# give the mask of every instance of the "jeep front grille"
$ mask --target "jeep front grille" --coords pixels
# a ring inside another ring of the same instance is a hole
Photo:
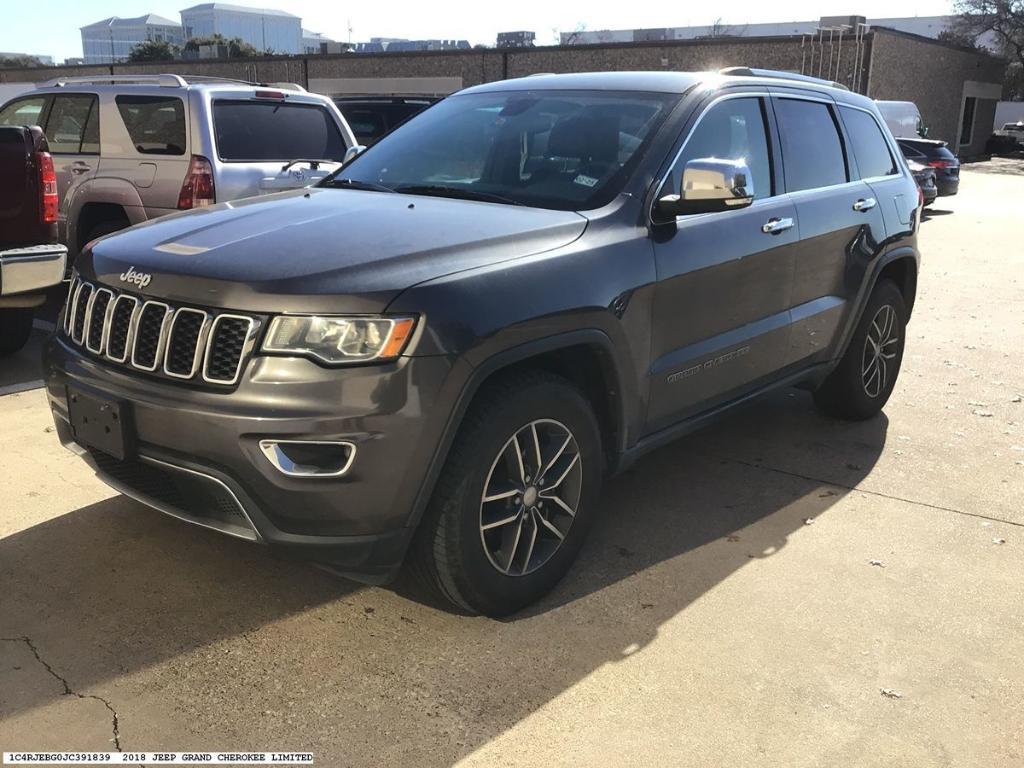
[[[247,355],[251,352],[259,326],[258,318],[237,314],[212,312],[192,307],[175,307],[157,300],[143,301],[132,295],[89,283],[76,276],[71,285],[62,328],[64,334],[72,343],[101,358],[142,372],[200,383],[229,386],[237,382]]]

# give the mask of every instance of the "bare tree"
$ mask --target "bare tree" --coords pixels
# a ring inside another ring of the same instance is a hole
[[[1005,85],[1010,98],[1019,99],[1024,98],[1024,6],[1024,0],[954,0],[954,9],[958,16],[950,31],[949,38],[956,42],[977,47],[977,40],[983,35],[990,35],[994,39],[996,48],[994,52],[1008,59],[1010,63],[1006,75]]]

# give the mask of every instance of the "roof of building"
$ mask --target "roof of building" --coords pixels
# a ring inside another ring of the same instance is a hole
[[[301,18],[293,14],[275,9],[250,7],[218,2],[204,3],[180,10],[182,14],[193,11],[225,11],[243,13],[266,16],[277,16],[293,18]]]
[[[181,27],[180,23],[155,14],[150,13],[142,16],[130,18],[123,18],[114,16],[106,18],[88,25],[81,27],[81,29],[87,29],[95,27],[122,27],[147,25]]]

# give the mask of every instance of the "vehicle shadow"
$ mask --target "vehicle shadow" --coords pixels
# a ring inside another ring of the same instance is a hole
[[[265,679],[224,679],[218,656],[197,649],[217,647],[217,654],[246,654],[269,633],[263,664],[273,665],[273,678],[317,683],[318,695],[299,702],[291,713],[299,720],[327,709],[339,713],[330,739],[316,754],[330,762],[331,746],[344,747],[345,764],[362,764],[360,743],[369,762],[447,765],[479,748],[604,665],[617,663],[654,640],[663,624],[750,562],[779,554],[806,519],[821,516],[871,471],[885,444],[888,423],[884,416],[856,424],[834,422],[815,413],[805,392],[790,391],[773,394],[649,456],[605,485],[600,517],[576,567],[554,593],[532,609],[503,622],[447,614],[391,591],[359,587],[306,565],[277,560],[263,549],[178,523],[117,496],[0,539],[0,638],[29,637],[42,656],[80,691],[98,685],[128,686],[120,681],[157,664],[174,667],[179,657],[189,657],[187,673],[246,703],[219,718],[237,717],[241,733],[274,695]],[[0,719],[26,712],[60,695],[51,686],[0,693]],[[199,700],[180,694],[175,706],[191,718],[203,715]],[[184,672],[163,674],[184,686]],[[514,675],[497,661],[513,659]],[[240,636],[248,643],[224,643]]]
[[[42,345],[48,332],[39,328],[35,328],[26,346],[14,354],[0,358],[0,394],[16,391],[21,388],[27,388],[39,385],[42,375],[42,365],[41,356]]]
[[[924,222],[934,217],[940,217],[950,215],[954,213],[952,210],[927,208],[924,208],[922,212],[922,218]]]

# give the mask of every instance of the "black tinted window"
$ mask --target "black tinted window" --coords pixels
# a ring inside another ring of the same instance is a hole
[[[843,107],[841,112],[850,140],[861,178],[871,178],[892,175],[897,172],[895,163],[884,136],[873,116],[861,110]]]
[[[90,95],[59,95],[54,98],[54,102],[49,114],[45,131],[51,152],[55,154],[67,154],[98,153],[98,123],[92,116],[93,108],[97,97]]]
[[[216,101],[213,108],[213,115],[218,155],[221,159],[231,161],[286,161],[298,159],[323,159],[339,161],[344,159],[346,145],[337,124],[327,110],[317,105],[256,101]]]
[[[174,155],[181,155],[185,153],[186,143],[186,132],[183,101],[177,98],[149,96],[117,96],[116,101],[119,112],[136,151],[143,154]]]
[[[901,148],[907,156],[912,156],[906,151],[909,149],[913,156],[926,157],[932,159],[937,159],[950,160],[955,159],[955,155],[951,152],[945,144],[935,143],[929,143],[907,142],[899,141]]]
[[[781,137],[785,177],[787,190],[791,192],[844,183],[848,181],[842,144],[831,109],[824,103],[792,99],[778,99],[775,106]]]
[[[726,100],[710,108],[701,118],[687,141],[670,177],[672,185],[671,192],[678,193],[682,174],[686,164],[690,160],[710,158],[737,160],[745,160],[749,168],[755,199],[773,195],[770,156],[761,99],[752,97]],[[670,190],[662,190],[663,195]]]

